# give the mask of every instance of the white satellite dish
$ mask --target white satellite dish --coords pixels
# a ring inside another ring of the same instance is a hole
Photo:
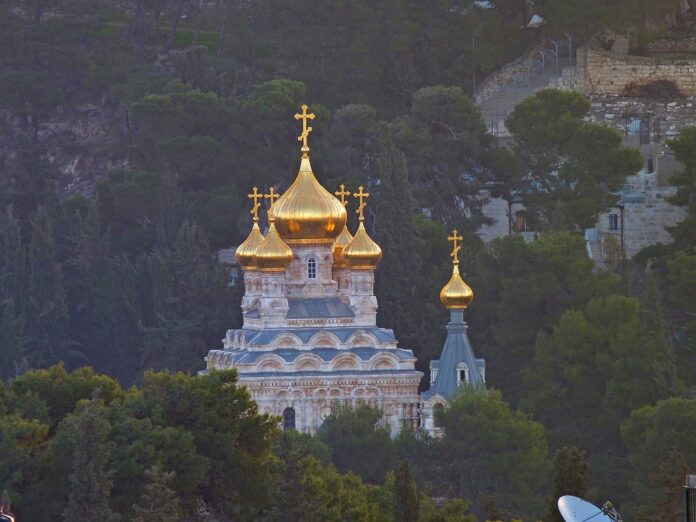
[[[622,519],[611,503],[607,502],[600,508],[586,501],[570,495],[560,497],[558,501],[558,508],[565,522],[622,522]]]

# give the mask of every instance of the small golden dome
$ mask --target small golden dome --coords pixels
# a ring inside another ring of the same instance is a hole
[[[333,260],[335,266],[346,266],[347,262],[344,254],[344,250],[345,246],[349,244],[353,240],[353,236],[345,225],[341,232],[334,242],[333,251]]]
[[[345,226],[347,214],[343,205],[318,182],[313,173],[310,162],[308,157],[303,156],[297,178],[289,188],[278,200],[273,206],[272,213],[276,221],[276,226],[279,234],[288,244],[315,243],[333,243]]]
[[[375,269],[381,260],[382,256],[381,248],[370,238],[361,219],[357,232],[354,237],[343,249],[343,255],[348,265],[354,269]]]
[[[472,289],[465,283],[461,277],[459,270],[459,263],[453,264],[453,272],[449,281],[442,289],[440,293],[440,299],[444,306],[450,310],[466,310],[472,301],[474,296]]]
[[[250,234],[238,247],[235,254],[237,262],[242,269],[247,270],[254,270],[257,268],[255,256],[258,248],[264,240],[264,237],[259,228],[258,223],[254,221]]]
[[[256,265],[260,271],[276,272],[285,271],[290,264],[293,258],[292,250],[288,246],[281,238],[276,229],[275,224],[271,218],[269,229],[264,239],[257,249],[254,257]]]

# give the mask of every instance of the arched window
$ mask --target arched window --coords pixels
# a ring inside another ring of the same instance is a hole
[[[433,406],[433,413],[434,427],[439,428],[443,428],[444,418],[444,406],[438,403]]]
[[[312,257],[308,259],[307,264],[307,278],[310,279],[316,279],[317,277],[317,263],[316,259]]]
[[[457,386],[461,386],[463,384],[468,384],[469,380],[469,371],[467,363],[460,363],[457,368]]]
[[[284,410],[282,415],[283,419],[283,430],[288,430],[295,429],[295,411],[293,407],[289,407]]]

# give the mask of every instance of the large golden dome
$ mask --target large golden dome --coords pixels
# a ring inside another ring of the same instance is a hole
[[[239,245],[235,254],[237,262],[242,269],[249,270],[253,270],[257,268],[256,259],[256,253],[258,248],[264,240],[264,237],[259,228],[258,222],[254,221],[251,232],[244,242]]]
[[[381,260],[382,256],[381,248],[370,238],[361,220],[358,229],[352,241],[343,248],[343,255],[348,265],[354,269],[375,269]]]
[[[334,242],[333,251],[333,260],[335,266],[347,266],[347,261],[344,254],[344,248],[353,240],[353,236],[348,229],[347,225],[343,227],[341,232]]]
[[[318,182],[313,173],[308,157],[303,157],[297,178],[289,188],[278,200],[274,205],[272,211],[278,233],[289,244],[316,243],[333,243],[342,231],[346,222],[347,214],[343,205]]]
[[[440,293],[440,299],[444,306],[450,310],[466,310],[472,301],[474,296],[472,289],[465,283],[461,277],[459,270],[459,263],[453,264],[453,272],[449,281],[442,289]]]

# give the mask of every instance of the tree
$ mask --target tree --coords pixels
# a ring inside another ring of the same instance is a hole
[[[380,425],[382,418],[382,410],[361,402],[354,406],[347,404],[333,404],[331,413],[325,420],[317,434],[318,438],[330,448],[332,460],[340,472],[354,472],[367,482],[374,483],[381,483],[384,479],[386,473],[394,464],[394,449],[389,430]]]
[[[557,507],[557,501],[561,496],[568,495],[572,495],[581,498],[585,498],[587,491],[587,471],[588,467],[584,452],[575,447],[563,447],[557,451],[554,460],[554,491],[549,503],[549,510],[548,514],[545,518],[545,522],[564,522]]]
[[[419,188],[417,201],[421,208],[428,208],[432,216],[449,224],[456,224],[464,221],[464,207],[475,212],[478,192],[483,182],[484,171],[478,167],[491,144],[490,137],[486,133],[486,128],[475,104],[459,87],[436,86],[423,88],[414,93],[410,113],[406,116],[396,119],[391,125],[395,141],[401,150],[405,151],[412,183]]]
[[[379,298],[378,322],[393,328],[402,345],[412,348],[420,359],[425,360],[437,354],[442,345],[442,334],[445,329],[432,329],[433,324],[445,324],[446,320],[436,292],[438,287],[446,282],[450,268],[448,261],[446,235],[442,227],[436,222],[419,216],[404,154],[395,145],[390,134],[385,134],[382,139],[380,151],[380,184],[376,187],[375,235],[384,252],[384,257],[376,272],[375,283],[376,294]],[[424,306],[417,309],[411,305],[416,299]],[[412,275],[417,273],[421,276],[416,278]]]
[[[398,463],[394,472],[394,520],[406,522],[418,522],[419,518],[419,501],[418,494],[415,482],[411,474],[408,462],[402,461]]]
[[[696,255],[691,255],[685,252],[680,252],[667,264],[668,270],[667,277],[670,283],[669,296],[670,303],[681,313],[686,335],[691,345],[696,344],[696,308],[694,304],[694,297],[696,290]]]
[[[112,473],[106,467],[114,448],[113,443],[108,442],[109,432],[111,427],[105,416],[104,408],[98,401],[86,401],[79,404],[75,412],[66,417],[61,423],[59,430],[63,432],[73,449],[68,504],[63,514],[64,521],[91,522],[98,520],[108,522],[121,520],[119,516],[110,510],[109,502],[112,485]]]
[[[169,488],[169,484],[173,479],[176,473],[170,472],[164,472],[154,466],[145,471],[148,481],[146,486],[139,505],[135,505],[134,508],[136,515],[133,522],[167,522],[172,521],[177,522],[183,519],[179,505],[179,501],[174,491]]]
[[[685,165],[684,170],[674,175],[670,180],[678,189],[676,194],[670,201],[675,204],[686,207],[688,212],[686,219],[671,230],[673,236],[678,247],[685,248],[696,246],[696,204],[696,147],[696,129],[688,127],[681,131],[679,138],[668,142],[670,148],[674,151],[676,158]]]
[[[650,405],[646,405],[632,412],[621,426],[621,436],[628,449],[628,461],[631,467],[631,478],[629,482],[630,501],[625,509],[626,516],[637,516],[641,511],[646,520],[678,520],[683,517],[681,501],[685,474],[696,470],[696,449],[691,441],[696,424],[696,399],[673,397]]]
[[[568,233],[545,233],[535,242],[527,243],[520,237],[514,235],[494,241],[488,249],[466,248],[464,266],[468,267],[469,283],[476,293],[476,299],[467,314],[473,346],[495,370],[487,375],[489,384],[501,390],[507,400],[514,404],[526,393],[524,381],[518,376],[533,364],[535,339],[540,331],[550,332],[562,314],[569,309],[583,307],[592,298],[620,291],[620,281],[614,274],[593,272],[593,263],[587,257],[582,237]]]
[[[526,380],[530,391],[523,404],[554,433],[557,440],[575,444],[584,449],[606,450],[617,445],[619,424],[632,410],[670,395],[678,389],[673,349],[661,330],[652,330],[643,316],[640,305],[635,299],[621,296],[610,296],[590,301],[584,311],[570,310],[562,316],[551,335],[540,333],[536,347],[535,364],[527,374]],[[564,404],[574,404],[573,415],[568,417]],[[576,430],[577,422],[582,422],[586,429]],[[605,434],[598,439],[595,433]]]
[[[189,432],[193,438],[197,453],[208,459],[209,466],[200,494],[205,501],[224,511],[239,510],[252,513],[259,508],[265,500],[266,494],[263,485],[266,478],[271,439],[276,432],[277,424],[275,419],[258,413],[256,404],[252,401],[246,388],[238,385],[234,371],[220,371],[201,376],[179,374],[145,372],[140,395],[131,404],[133,411],[152,418],[154,425],[169,426]]]
[[[550,471],[544,427],[521,412],[513,412],[502,399],[500,392],[494,391],[483,393],[466,388],[453,399],[444,415],[444,437],[435,444],[434,469],[430,470],[430,476],[436,477],[435,487],[437,491],[462,498],[472,497],[475,513],[482,513],[484,501],[488,495],[494,495],[498,504],[508,512],[527,518],[540,514],[544,508],[542,498],[547,486],[546,477]]]
[[[589,109],[589,104],[583,96],[575,92],[546,89],[518,104],[505,122],[517,142],[516,154],[527,173],[527,186],[523,194],[523,201],[528,213],[542,225],[558,229],[574,230],[592,226],[598,214],[613,204],[617,198],[613,194],[621,187],[626,177],[636,173],[643,163],[638,150],[621,147],[621,135],[607,127],[582,121]]]

